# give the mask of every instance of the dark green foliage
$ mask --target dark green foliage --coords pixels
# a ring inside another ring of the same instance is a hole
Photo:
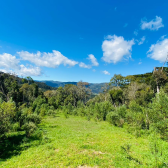
[[[36,127],[35,123],[31,122],[26,122],[22,127],[23,130],[25,130],[27,138],[28,137],[29,137],[33,134],[36,129],[37,131],[37,125]]]
[[[126,118],[129,128],[128,126],[128,131],[135,134],[137,136],[141,136],[141,129],[146,129],[147,127],[147,123],[148,125],[145,113],[143,107],[142,107],[134,101],[132,101],[129,106],[129,110],[128,108]]]
[[[101,121],[105,121],[106,119],[107,114],[113,110],[114,110],[114,108],[110,102],[104,101],[106,102],[96,103],[94,106],[93,111],[94,115],[93,113],[95,120]]]
[[[155,98],[154,98],[152,103],[150,105],[149,103],[149,108],[148,112],[150,123],[152,123],[151,126],[152,127],[156,129],[158,133],[159,132],[161,134],[162,138],[168,139],[168,97],[164,92],[162,89],[161,91],[158,95],[157,93]]]
[[[118,74],[113,74],[115,75],[111,78],[110,83],[111,85],[119,87],[120,86],[121,87],[125,85],[125,78],[120,74],[116,75]]]
[[[107,117],[107,121],[108,121],[112,124],[116,126],[122,127],[123,126],[125,122],[126,112],[127,109],[125,105],[118,107],[113,110],[115,111],[113,111],[109,113],[108,113]]]
[[[123,101],[123,90],[118,87],[114,88],[111,90],[109,92],[112,102],[114,106],[121,105]]]
[[[0,139],[3,135],[4,136],[5,133],[9,131],[14,118],[16,114],[16,107],[14,102],[8,101],[10,102],[1,102],[0,105]]]

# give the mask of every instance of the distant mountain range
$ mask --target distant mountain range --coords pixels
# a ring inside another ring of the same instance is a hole
[[[34,81],[42,91],[53,90],[57,89],[59,87],[63,87],[67,84],[70,84],[77,85],[78,82],[64,82],[49,80],[38,81],[40,80],[34,80]],[[89,83],[89,88],[91,89],[92,93],[97,94],[101,92],[102,92],[102,87],[107,83]],[[12,74],[6,73],[0,71],[0,74],[4,74],[11,75],[17,80],[19,85],[23,84],[22,80],[23,79],[19,77]]]
[[[49,80],[45,80],[43,81],[36,81],[39,82],[44,83],[49,86],[54,88],[63,87],[67,84],[70,84],[77,85],[77,82],[64,82]],[[93,93],[97,94],[103,91],[102,90],[101,88],[106,84],[104,83],[89,83],[89,87],[92,91]]]

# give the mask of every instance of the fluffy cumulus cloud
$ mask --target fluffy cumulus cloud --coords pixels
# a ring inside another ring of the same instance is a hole
[[[102,71],[105,75],[109,75],[111,74],[107,71],[106,70]]]
[[[152,45],[151,46],[148,52],[146,53],[148,53],[148,57],[153,58],[151,59],[157,60],[161,62],[164,62],[166,60],[168,49],[168,38],[165,38],[167,39],[163,39],[162,41],[157,41],[157,43]]]
[[[97,60],[93,54],[89,54],[91,55],[88,55],[88,59],[92,62],[92,66],[99,66],[99,62],[98,64]]]
[[[86,63],[81,62],[79,63],[79,67],[84,68],[90,69],[92,67],[89,65],[84,64]]]
[[[0,54],[0,61],[1,59],[0,63],[0,67],[6,69],[7,70],[13,68],[14,69],[18,69],[18,65],[19,61],[16,57],[11,55],[12,54],[4,53],[2,54]]]
[[[142,19],[141,22],[141,29],[143,30],[148,29],[153,30],[157,30],[162,27],[164,27],[163,23],[162,22],[162,18],[157,16],[156,17],[156,18],[148,22],[147,21],[147,20]]]
[[[42,53],[38,51],[37,53],[30,53],[27,51],[25,51],[17,52],[21,58],[21,59],[29,61],[32,63],[33,63],[38,66],[49,67],[49,68],[53,68],[57,67],[62,64],[65,66],[67,65],[72,66],[76,65],[77,63],[78,65],[78,62],[68,59],[68,58],[61,54],[61,52],[55,50],[54,49],[52,53],[45,53],[47,52]]]
[[[18,75],[27,76],[37,76],[41,75],[41,69],[37,67],[27,67],[23,65],[20,65],[19,63],[20,61],[16,57],[12,55],[7,53],[4,53],[0,55],[0,69],[1,67],[0,71],[7,73],[14,73]]]
[[[138,45],[139,45],[143,44],[146,38],[147,37],[143,36],[138,43]]]
[[[130,58],[131,56],[132,47],[135,43],[134,44],[134,40],[130,40],[130,41],[125,40],[122,36],[120,36],[112,35],[114,36],[108,35],[106,39],[104,40],[102,45],[103,55],[102,59],[106,62],[109,63],[116,63],[120,61],[124,58]]]
[[[23,65],[20,65],[19,75],[20,74],[22,76],[40,76],[42,73],[40,68],[38,67],[32,67],[34,66],[27,67]]]

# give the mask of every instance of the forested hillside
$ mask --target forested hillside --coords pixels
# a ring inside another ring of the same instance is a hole
[[[38,82],[44,83],[49,86],[58,88],[59,87],[63,87],[68,84],[78,85],[76,84],[79,82],[65,82],[53,81],[49,81],[45,80],[47,81],[40,81]],[[102,92],[102,88],[104,87],[106,83],[89,83],[89,86],[87,86],[91,89],[92,93],[97,94],[101,92]]]
[[[76,84],[65,84],[65,86],[52,89],[50,86],[48,90],[45,84],[39,84],[33,81],[32,77],[27,77],[22,79],[10,74],[0,73],[0,156],[1,160],[10,158],[14,155],[22,154],[22,150],[26,150],[33,143],[41,145],[48,144],[48,149],[52,141],[61,141],[61,139],[53,134],[51,139],[47,135],[46,129],[51,134],[50,129],[55,130],[64,128],[64,124],[57,127],[57,122],[54,118],[64,117],[63,123],[71,117],[78,116],[90,122],[108,122],[111,128],[117,129],[121,131],[125,131],[126,136],[130,136],[134,138],[139,138],[148,139],[148,142],[152,144],[151,150],[145,145],[151,156],[146,160],[143,154],[135,154],[134,150],[137,150],[133,140],[125,144],[120,143],[119,146],[122,149],[122,153],[119,149],[115,150],[121,154],[128,166],[132,165],[132,167],[159,167],[168,166],[167,159],[168,123],[168,68],[156,67],[153,72],[139,75],[130,75],[125,77],[119,74],[115,74],[108,83],[104,84],[102,88],[102,92],[93,96],[89,83],[80,81]],[[75,163],[72,158],[71,162],[76,166],[81,166],[83,161],[81,160],[85,160],[84,163],[90,166],[101,166],[101,163],[108,167],[108,158],[113,157],[111,155],[101,161],[101,158],[97,158],[101,162],[90,162],[85,158],[82,157],[80,162]],[[64,154],[60,153],[60,158],[62,157],[62,164],[60,160],[59,164],[70,166],[69,162],[64,164]],[[92,142],[90,138],[87,143],[96,143],[100,145],[94,147],[95,150],[102,149],[99,142]],[[80,146],[83,146],[83,149],[90,149],[90,146],[80,141]],[[75,140],[76,134],[73,139],[70,140],[71,145],[75,144]],[[66,130],[65,132],[59,136],[70,136]],[[121,165],[115,159],[114,161],[113,166]],[[76,121],[69,123],[72,128]],[[50,120],[56,124],[54,125],[49,125]],[[100,138],[102,142],[106,142],[106,139],[101,138]],[[109,151],[107,145],[105,153]],[[54,167],[57,164],[51,161]],[[92,132],[91,126],[87,128]],[[49,126],[44,126],[47,121]],[[110,141],[110,135],[106,136]],[[91,136],[88,132],[86,137]],[[66,127],[65,130],[69,128],[65,123]],[[133,143],[134,149],[131,148],[132,144]],[[153,162],[149,162],[152,157]],[[54,151],[51,155],[55,156]],[[150,137],[154,138],[151,140],[148,138]],[[140,147],[142,145],[140,141],[139,142]],[[75,130],[79,130],[77,126]],[[57,150],[55,146],[53,150]],[[109,135],[110,131],[104,130],[107,131]],[[104,125],[100,128],[103,129]]]
[[[25,83],[25,81],[29,82],[30,84],[32,82],[37,84],[40,90],[41,89],[43,91],[50,90],[54,90],[58,88],[54,87],[53,87],[46,84],[42,82],[35,81],[30,77],[24,78],[24,79],[17,76],[18,75],[12,74],[8,74],[1,72],[0,71],[0,75],[4,76],[3,75],[4,73],[5,78],[10,78],[11,77],[15,80],[17,81],[18,85],[21,85]]]

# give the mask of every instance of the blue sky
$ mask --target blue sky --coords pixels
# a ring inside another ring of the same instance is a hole
[[[128,0],[127,1],[121,0],[116,1],[106,0],[87,0],[83,1],[79,0],[46,0],[31,0],[27,1],[15,0],[6,0],[1,2],[0,9],[0,71],[16,73],[20,76],[31,76],[37,80],[75,81],[81,80],[94,83],[109,82],[111,78],[114,74],[122,74],[123,76],[143,73],[152,71],[155,66],[162,66],[168,51],[168,16],[167,11],[168,5],[168,1],[164,0],[157,1],[145,0],[138,1]]]

